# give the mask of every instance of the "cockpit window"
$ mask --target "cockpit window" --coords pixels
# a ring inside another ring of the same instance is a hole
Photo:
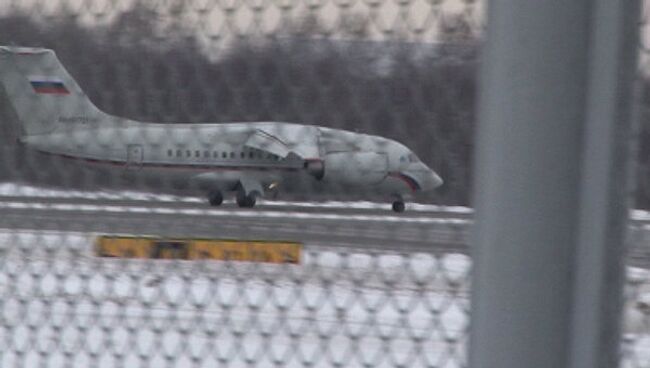
[[[419,161],[416,155],[412,153],[411,152],[408,156],[408,159],[410,163],[417,163]]]
[[[408,156],[404,155],[400,157],[400,162],[407,162],[407,157]]]

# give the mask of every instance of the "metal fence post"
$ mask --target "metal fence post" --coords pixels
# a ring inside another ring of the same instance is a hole
[[[634,152],[632,104],[636,100],[632,87],[637,70],[636,63],[638,53],[639,19],[639,2],[626,0],[596,0],[592,14],[589,75],[585,122],[580,204],[581,208],[574,274],[574,296],[572,308],[572,334],[570,364],[571,368],[614,367],[619,364],[619,343],[622,321],[622,291],[624,280],[624,241],[627,224],[629,194],[635,180],[631,179],[633,158],[629,153]]]
[[[621,290],[626,174],[626,145],[629,129],[636,23],[636,2],[623,0],[528,1],[498,0],[489,4],[487,43],[484,52],[480,103],[475,192],[477,219],[475,231],[472,315],[469,361],[472,367],[591,367],[617,364],[619,304]]]

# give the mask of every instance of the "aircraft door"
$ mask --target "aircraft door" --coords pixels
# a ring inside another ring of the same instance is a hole
[[[142,165],[143,159],[143,149],[141,145],[133,144],[127,145],[127,168],[135,169],[139,169]]]

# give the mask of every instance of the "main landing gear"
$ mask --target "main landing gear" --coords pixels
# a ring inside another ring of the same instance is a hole
[[[208,200],[211,206],[220,206],[223,202],[223,194],[219,191],[213,191],[208,194]]]
[[[397,213],[401,213],[405,211],[405,204],[404,202],[400,200],[397,200],[393,202],[392,207],[393,211]]]
[[[259,196],[259,190],[252,191],[247,194],[241,187],[236,194],[236,202],[239,207],[246,208],[251,208],[255,206],[257,197]],[[219,190],[213,190],[208,193],[207,197],[208,201],[211,206],[219,206],[223,203],[224,199],[223,193]]]
[[[246,195],[244,191],[239,191],[236,197],[236,201],[239,207],[246,208],[251,208],[255,206],[257,196],[257,192],[252,192],[247,195]]]

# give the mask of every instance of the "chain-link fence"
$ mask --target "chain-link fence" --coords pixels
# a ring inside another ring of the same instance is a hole
[[[476,97],[477,58],[483,32],[485,3],[476,1],[231,1],[205,0],[43,1],[7,1],[0,4],[0,45],[8,45],[13,58],[40,51],[20,46],[50,48],[98,109],[118,117],[117,125],[135,120],[166,123],[161,134],[135,129],[158,144],[162,157],[189,160],[205,169],[222,159],[254,160],[257,168],[268,160],[282,162],[272,143],[244,152],[203,145],[203,131],[185,127],[204,122],[286,122],[311,124],[380,136],[402,142],[445,180],[442,186],[397,216],[385,204],[365,201],[367,192],[345,202],[313,202],[314,188],[304,193],[287,190],[272,181],[254,210],[238,208],[226,197],[224,207],[210,207],[208,202],[220,202],[202,180],[199,197],[186,194],[188,184],[168,176],[138,176],[146,161],[135,150],[108,169],[99,162],[115,141],[132,139],[130,133],[97,134],[96,141],[79,141],[71,130],[61,137],[83,146],[101,145],[100,156],[44,155],[21,138],[21,113],[8,102],[15,95],[4,86],[0,107],[2,146],[0,200],[0,366],[147,367],[270,366],[308,367],[354,366],[465,367],[469,320],[469,230],[473,211],[469,207]],[[637,212],[631,232],[622,362],[629,367],[650,367],[650,319],[646,213]],[[647,209],[647,107],[644,87],[637,203]],[[273,255],[254,258],[246,251],[254,239],[272,244],[254,249],[259,253],[286,242],[299,246],[296,262],[272,263]],[[59,93],[68,83],[28,68],[25,76],[35,92]],[[93,124],[94,115],[87,111],[75,116],[58,116],[59,124]],[[646,49],[642,43],[640,81],[646,86]],[[102,243],[106,234],[123,236],[117,248]],[[286,170],[308,170],[300,160],[286,163]],[[198,146],[176,145],[173,139],[199,139]],[[235,174],[240,189],[250,184]]]
[[[214,261],[114,260],[98,259],[88,249],[93,236],[83,233],[12,232],[3,234],[3,243],[12,244],[3,251],[3,343],[3,366],[216,366],[463,366],[468,321],[467,280],[468,257],[458,254],[436,256],[426,253],[377,253],[360,250],[319,247],[307,247],[300,265],[284,266]]]

